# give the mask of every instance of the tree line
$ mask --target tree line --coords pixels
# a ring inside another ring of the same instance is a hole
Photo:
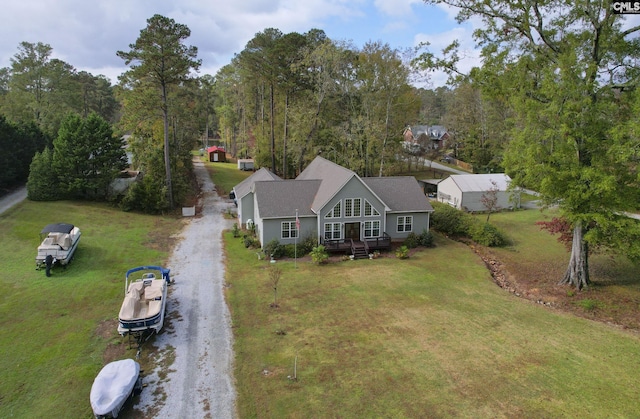
[[[455,42],[438,55],[427,48],[399,50],[381,42],[369,42],[359,49],[347,42],[330,40],[322,30],[286,34],[272,27],[257,33],[235,57],[214,76],[198,76],[197,48],[184,44],[190,33],[187,27],[160,15],[152,16],[129,51],[116,52],[130,67],[113,87],[104,84],[102,78],[76,72],[69,64],[51,58],[47,45],[22,43],[9,69],[0,71],[0,111],[15,132],[30,132],[26,124],[40,132],[45,145],[53,145],[69,112],[88,118],[91,112],[115,125],[117,134],[130,133],[129,149],[133,156],[133,167],[143,169],[146,177],[130,191],[125,208],[161,212],[184,200],[191,181],[191,150],[215,136],[233,157],[253,157],[257,163],[288,179],[296,176],[314,156],[322,155],[365,176],[380,176],[400,170],[407,162],[401,146],[403,129],[416,123],[446,125],[452,137],[449,151],[483,171],[506,170],[516,185],[538,190],[546,203],[557,204],[573,229],[572,254],[564,281],[581,289],[589,283],[588,254],[595,246],[613,249],[640,260],[640,227],[623,213],[637,209],[640,190],[638,170],[639,137],[637,133],[640,96],[637,91],[640,44],[635,36],[640,27],[627,26],[608,1],[578,1],[570,8],[561,1],[497,2],[434,0],[460,9],[459,21],[479,17],[486,25],[474,34],[482,50],[482,61],[467,75],[458,71],[459,45]],[[435,89],[416,88],[416,80],[437,68],[451,74],[449,86]],[[43,143],[33,140],[37,149]]]
[[[10,67],[0,69],[0,145],[2,149],[3,170],[0,176],[0,189],[8,189],[27,180],[31,162],[37,152],[41,152],[47,147],[51,147],[65,118],[70,114],[80,115],[86,117],[94,113],[110,123],[114,123],[117,119],[118,105],[111,82],[103,76],[94,76],[87,72],[76,70],[69,64],[61,60],[52,58],[52,49],[48,44],[22,42],[18,47],[18,51],[10,61]]]
[[[640,93],[637,88],[640,77],[640,43],[637,36],[640,28],[615,11],[612,2],[605,0],[579,0],[569,3],[558,1],[538,1],[428,0],[434,4],[444,4],[458,10],[457,20],[463,22],[472,18],[481,20],[485,25],[473,34],[481,48],[482,64],[463,76],[459,71],[459,45],[454,43],[438,54],[426,51],[418,57],[421,65],[430,68],[436,67],[448,71],[453,81],[464,80],[471,83],[485,96],[504,104],[507,142],[504,148],[502,164],[516,185],[530,188],[539,192],[544,203],[558,205],[564,222],[554,224],[570,226],[571,252],[566,272],[560,282],[581,289],[589,285],[589,254],[595,249],[606,250],[625,255],[636,261],[640,260],[640,223],[626,214],[638,210],[640,195],[638,116]]]
[[[114,137],[130,133],[128,149],[133,157],[133,168],[145,171],[145,183],[127,199],[127,208],[158,212],[183,202],[191,182],[191,149],[208,144],[204,140],[212,137],[224,145],[233,157],[254,157],[258,166],[265,166],[284,177],[295,177],[318,153],[363,175],[378,176],[400,170],[402,132],[407,126],[422,123],[451,125],[455,156],[486,169],[499,170],[501,151],[497,139],[504,135],[498,126],[487,124],[479,137],[474,125],[493,104],[486,99],[475,97],[475,106],[466,106],[464,96],[479,96],[477,90],[467,85],[433,90],[412,86],[420,71],[411,62],[413,51],[394,49],[380,42],[370,42],[361,48],[328,38],[323,31],[315,29],[303,34],[282,32],[272,27],[258,33],[234,59],[214,76],[195,74],[199,64],[197,48],[184,45],[190,33],[188,28],[162,16],[151,17],[130,51],[115,52],[131,67],[113,86],[104,76],[94,76],[60,60],[51,58],[52,48],[46,44],[21,42],[9,68],[0,69],[0,113],[14,129],[37,129],[39,141],[13,141],[14,134],[0,136],[8,145],[20,144],[25,159],[8,162],[19,167],[0,187],[7,188],[26,179],[31,158],[46,147],[52,148],[64,120],[72,114],[87,118],[92,112],[113,126]],[[154,61],[168,57],[175,59],[174,67],[159,76],[149,71]],[[153,40],[166,39],[165,57],[152,54]],[[135,205],[142,201],[154,204]]]

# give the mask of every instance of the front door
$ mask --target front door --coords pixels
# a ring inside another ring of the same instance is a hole
[[[345,223],[345,239],[351,239],[355,241],[360,241],[360,225],[359,221],[354,223]]]

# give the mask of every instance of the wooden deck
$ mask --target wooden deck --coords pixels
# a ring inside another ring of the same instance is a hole
[[[353,255],[358,258],[368,257],[369,252],[376,250],[389,250],[391,247],[391,238],[385,232],[383,237],[367,239],[363,241],[350,239],[336,240],[324,240],[322,244],[325,246],[325,250],[330,253],[341,253]]]

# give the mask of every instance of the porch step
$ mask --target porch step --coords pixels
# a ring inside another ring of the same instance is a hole
[[[352,253],[354,257],[354,259],[364,259],[368,258],[368,254],[364,247],[364,246],[360,247],[354,247]]]

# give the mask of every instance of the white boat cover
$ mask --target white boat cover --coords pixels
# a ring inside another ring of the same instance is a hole
[[[126,359],[112,362],[103,367],[95,379],[90,392],[90,400],[93,411],[96,416],[108,416],[117,417],[120,410],[131,393],[138,378],[140,369],[140,365],[132,359]]]

